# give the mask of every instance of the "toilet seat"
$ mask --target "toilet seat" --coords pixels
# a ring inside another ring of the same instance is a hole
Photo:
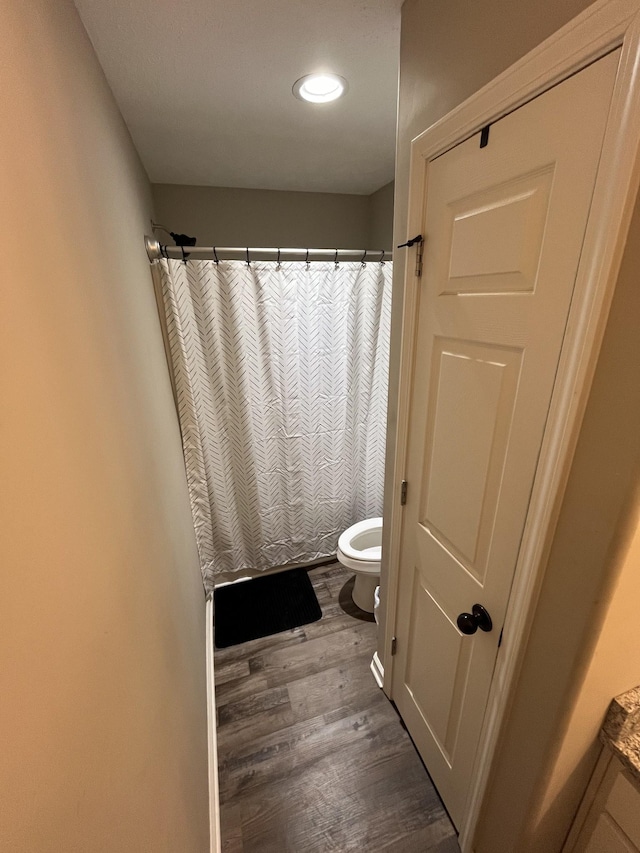
[[[378,575],[380,571],[382,531],[382,517],[363,520],[351,526],[340,535],[338,542],[338,560],[344,565],[354,571]]]

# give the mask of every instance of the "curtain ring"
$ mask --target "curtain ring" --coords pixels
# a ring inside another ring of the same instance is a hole
[[[277,258],[276,269],[279,270],[281,269],[281,259],[280,261],[281,252],[280,248],[278,248],[277,253]]]
[[[311,268],[310,267],[309,254],[309,250],[307,247],[306,252],[306,256],[305,261],[307,269]]]
[[[384,248],[381,252],[380,261],[379,261],[382,266],[383,264],[384,266],[385,262],[384,258],[385,252]]]
[[[166,250],[166,246],[162,244],[160,244],[160,249],[161,257],[168,259],[168,255]]]
[[[180,246],[182,255],[182,260],[186,267],[186,265],[187,259],[185,253],[184,245],[182,245]]]
[[[335,251],[334,262],[336,268],[337,268],[339,264],[338,255],[338,250],[336,247]]]
[[[366,266],[366,259],[367,251],[365,248],[363,255],[361,259],[361,264],[362,268],[365,268]]]
[[[214,259],[215,264],[218,265],[219,263],[219,259],[217,255],[216,247],[214,245],[213,249],[213,253]]]
[[[249,249],[247,246],[246,251],[246,263],[249,268],[250,266],[250,260]]]

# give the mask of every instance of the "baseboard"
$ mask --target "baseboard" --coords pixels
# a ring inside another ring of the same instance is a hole
[[[376,682],[379,688],[383,688],[384,674],[384,668],[376,651],[373,656],[370,666],[371,671]]]
[[[207,703],[208,743],[209,804],[210,840],[210,853],[221,853],[220,820],[217,749],[215,694],[214,668],[213,597],[211,593],[206,599],[205,611],[206,625],[206,681]]]

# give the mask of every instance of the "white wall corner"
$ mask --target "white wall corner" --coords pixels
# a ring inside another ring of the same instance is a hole
[[[206,679],[207,701],[208,745],[209,800],[210,838],[210,853],[221,853],[220,814],[218,772],[216,718],[214,668],[213,593],[208,593],[206,600]]]

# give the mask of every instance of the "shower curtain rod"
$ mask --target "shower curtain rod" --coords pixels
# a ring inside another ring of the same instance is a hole
[[[303,248],[275,248],[178,246],[161,245],[158,240],[145,236],[145,246],[150,262],[166,257],[182,260],[184,256],[195,255],[209,255],[210,259],[255,261],[260,260],[298,260],[302,261],[324,259],[328,259],[336,261],[357,260],[364,262],[387,261],[392,259],[392,254],[389,250],[345,249],[325,248],[321,249]]]

